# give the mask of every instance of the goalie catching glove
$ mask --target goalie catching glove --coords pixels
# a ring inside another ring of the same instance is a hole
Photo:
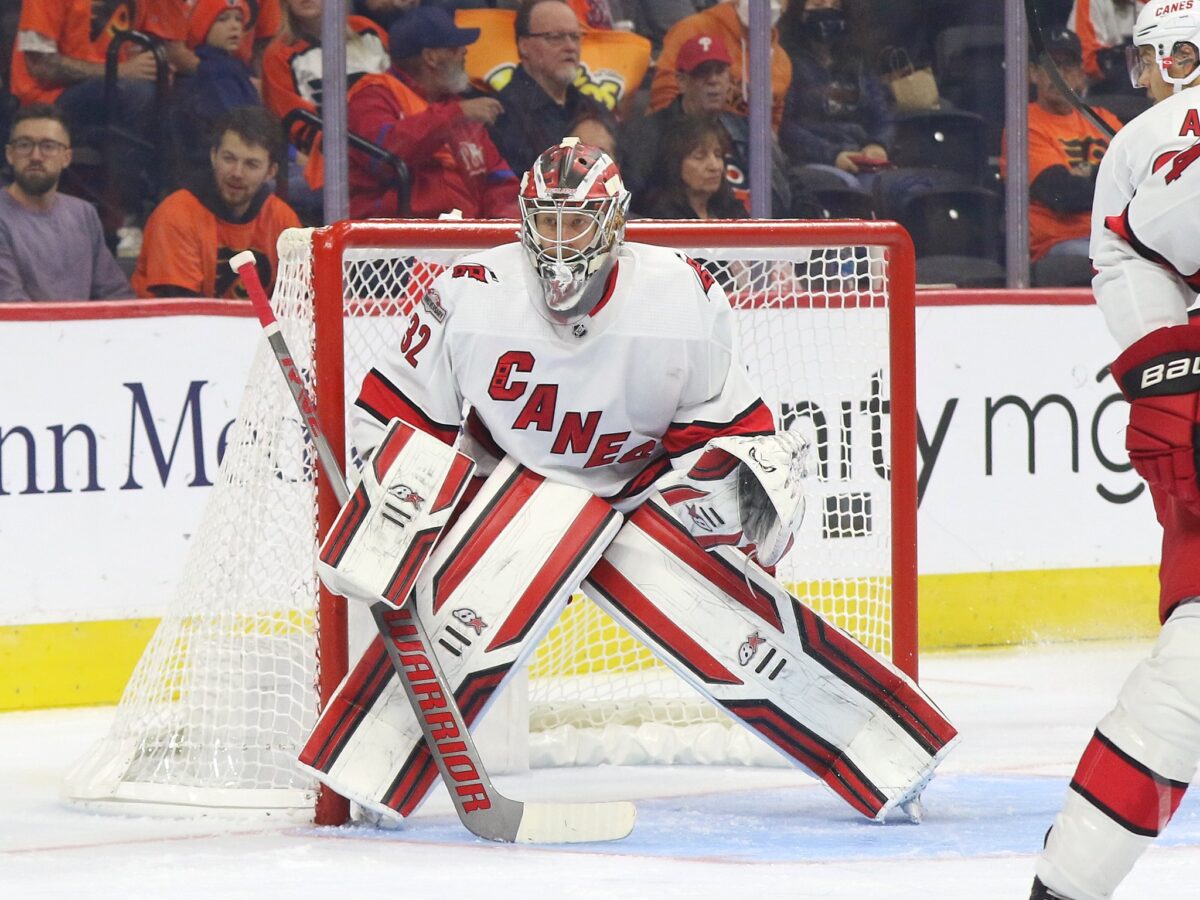
[[[438,440],[398,419],[393,419],[374,453],[362,469],[360,484],[340,511],[321,548],[317,565],[318,576],[328,589],[346,597],[373,603],[380,599],[397,608],[401,607],[469,480],[475,466],[471,459]]]
[[[1200,421],[1200,326],[1180,325],[1157,329],[1129,346],[1112,365],[1112,373],[1131,408],[1125,444],[1133,467],[1154,488],[1164,491],[1185,504],[1194,512],[1200,513],[1200,483],[1197,472],[1197,434]]]
[[[800,526],[806,508],[802,485],[809,445],[799,433],[787,431],[765,436],[728,436],[709,441],[699,459],[689,470],[672,473],[660,481],[660,493],[699,544],[706,549],[722,545],[755,546],[753,555],[762,566],[774,566],[791,545],[795,530]]]

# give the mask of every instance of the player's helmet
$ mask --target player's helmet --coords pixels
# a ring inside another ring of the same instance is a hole
[[[569,137],[540,155],[522,180],[519,198],[522,220],[520,236],[527,255],[542,288],[544,302],[554,322],[573,323],[590,313],[601,298],[623,236],[629,194],[612,159],[600,149],[579,142],[577,138]]]
[[[1195,80],[1200,73],[1195,69],[1181,77],[1171,75],[1167,70],[1174,62],[1174,55],[1179,45],[1184,43],[1191,44],[1200,60],[1200,2],[1194,3],[1189,0],[1151,0],[1138,15],[1133,32],[1132,47],[1128,48],[1129,73],[1134,86],[1138,85],[1145,64],[1140,55],[1140,48],[1148,46],[1153,48],[1157,64],[1165,81],[1176,86],[1175,91]]]

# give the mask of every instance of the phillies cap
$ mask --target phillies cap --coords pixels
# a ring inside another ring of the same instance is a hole
[[[480,28],[458,28],[455,24],[452,14],[442,8],[420,6],[411,10],[392,24],[389,33],[390,58],[398,60],[416,56],[424,49],[453,48],[466,46],[474,43],[480,37]]]
[[[724,43],[719,36],[699,35],[688,40],[680,47],[676,59],[675,69],[679,72],[690,73],[704,63],[713,61],[731,65],[732,61]]]

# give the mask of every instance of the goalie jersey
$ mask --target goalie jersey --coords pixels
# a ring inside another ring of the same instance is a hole
[[[658,478],[717,436],[773,433],[773,418],[738,359],[732,311],[720,285],[702,265],[673,250],[636,243],[622,245],[599,304],[588,317],[573,325],[555,324],[538,307],[541,289],[518,243],[471,255],[440,275],[413,312],[402,339],[366,377],[351,413],[352,441],[361,456],[373,449],[391,418],[398,417],[452,444],[463,430],[462,450],[475,458],[484,474],[504,455],[549,479],[579,487],[610,501],[621,512],[638,506]]]
[[[1122,349],[1159,327],[1183,324],[1196,292],[1181,280],[1192,276],[1200,266],[1194,250],[1200,249],[1191,223],[1196,200],[1200,200],[1200,174],[1192,164],[1200,155],[1200,89],[1186,89],[1165,99],[1141,114],[1116,134],[1099,168],[1094,198],[1090,249],[1094,268],[1093,288],[1110,330]]]

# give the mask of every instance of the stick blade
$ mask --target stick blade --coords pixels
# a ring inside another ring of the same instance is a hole
[[[636,819],[636,808],[632,802],[617,801],[601,803],[526,803],[515,838],[516,843],[581,843],[611,841],[623,839],[631,833]]]

